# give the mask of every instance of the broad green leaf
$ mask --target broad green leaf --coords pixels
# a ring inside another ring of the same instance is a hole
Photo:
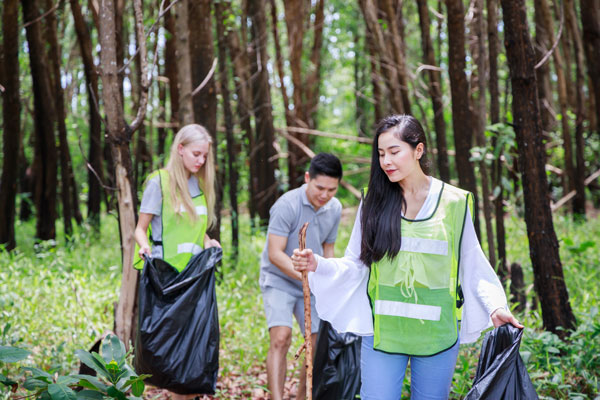
[[[94,370],[98,373],[107,378],[110,378],[110,375],[104,366],[102,359],[98,360],[98,359],[92,355],[97,353],[91,354],[84,350],[76,350],[75,353],[80,360],[86,365]]]
[[[107,393],[109,396],[118,400],[126,400],[127,398],[125,394],[117,389],[113,386],[112,386],[108,388]]]
[[[31,377],[34,378],[42,380],[48,383],[53,383],[53,378],[51,374],[38,368],[32,367],[22,367],[22,370],[32,373]]]
[[[131,386],[132,394],[137,397],[139,397],[143,394],[145,386],[143,380],[139,379],[138,379],[133,382],[132,382]]]
[[[52,383],[37,378],[31,377],[27,377],[23,385],[27,390],[32,391],[37,391],[44,388],[48,387],[48,385]]]
[[[31,353],[30,351],[10,346],[0,346],[0,362],[8,363],[12,363],[20,361],[28,357]]]
[[[74,391],[67,386],[62,384],[52,384],[48,386],[48,392],[52,400],[76,400],[76,395]]]
[[[82,390],[76,393],[76,398],[79,400],[101,400],[104,398],[103,394],[97,391],[93,390]]]
[[[113,360],[117,362],[117,364],[124,360],[126,352],[123,344],[116,335],[109,334],[103,341],[102,344],[102,356],[106,363],[108,363]]]
[[[69,376],[71,375],[67,376],[59,376],[56,383],[58,384],[62,384],[68,386],[72,385],[79,382],[79,379],[73,376]]]
[[[80,374],[78,375],[71,375],[74,377],[80,379],[79,385],[89,389],[103,391],[101,392],[106,392],[109,386],[101,381],[96,377],[89,375],[84,375]]]

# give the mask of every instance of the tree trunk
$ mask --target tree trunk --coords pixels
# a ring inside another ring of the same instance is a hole
[[[250,173],[248,186],[250,194],[249,205],[249,210],[252,227],[257,213],[257,207],[255,202],[257,190],[257,167],[254,161],[256,148],[255,144],[254,131],[251,124],[251,116],[253,113],[253,105],[250,77],[249,57],[246,51],[242,49],[238,35],[235,31],[231,30],[226,33],[228,48],[232,62],[235,79],[236,94],[238,98],[237,107],[237,111],[241,128],[245,134],[247,145],[248,163],[247,167]],[[229,3],[225,3],[226,11],[231,13]]]
[[[72,204],[73,197],[70,195],[77,188],[71,186],[71,182],[74,178],[69,148],[67,138],[67,133],[65,121],[66,115],[64,105],[64,92],[61,83],[61,77],[60,60],[61,54],[57,34],[57,21],[55,12],[51,12],[45,19],[46,25],[46,32],[49,45],[49,55],[51,67],[51,79],[53,90],[55,97],[54,101],[56,108],[56,114],[59,142],[60,167],[61,177],[61,196],[65,237],[69,240],[73,233],[72,220],[74,213],[74,207],[79,205]],[[53,5],[53,0],[45,0],[47,11],[52,9]]]
[[[381,82],[382,73],[378,62],[377,51],[372,34],[366,25],[365,31],[365,35],[368,52],[368,56],[370,65],[370,77],[373,91],[374,125],[376,125],[387,113],[385,105],[388,104],[383,102],[383,98],[384,86]]]
[[[399,23],[401,20],[401,10],[402,2],[387,0],[380,0],[387,20],[391,37],[389,43],[391,46],[393,60],[397,75],[397,78],[400,85],[400,91],[403,107],[403,112],[407,114],[411,114],[411,108],[408,90],[408,81],[406,69],[405,57],[403,51],[403,33],[400,28]]]
[[[552,53],[557,78],[559,103],[561,116],[561,122],[565,164],[565,170],[563,176],[563,183],[564,195],[574,189],[574,177],[573,154],[568,115],[569,102],[567,88],[568,85],[565,73],[566,64],[557,46]],[[544,25],[549,38],[550,43],[554,43],[555,39],[553,29],[553,22],[549,7],[546,0],[536,0],[536,10],[539,6]]]
[[[215,3],[215,17],[217,26],[218,48],[220,90],[223,100],[223,108],[225,124],[227,144],[227,161],[229,184],[229,197],[231,209],[231,220],[233,257],[237,260],[239,245],[239,221],[237,191],[238,190],[237,183],[239,179],[237,157],[237,146],[233,130],[233,114],[230,101],[229,80],[227,64],[227,52],[225,40],[225,34],[226,28],[224,22],[224,8],[222,2]],[[227,6],[227,10],[231,9]]]
[[[19,163],[19,156],[21,144],[21,134],[20,130],[21,118],[19,64],[19,47],[18,0],[8,0],[3,3],[2,23],[3,57],[0,74],[5,90],[2,97],[3,145],[3,157],[2,174],[0,178],[0,208],[4,216],[0,221],[0,245],[9,251],[15,248],[16,244],[14,227],[16,211],[16,199]]]
[[[390,56],[382,29],[379,23],[377,12],[378,8],[373,0],[359,0],[359,4],[365,20],[368,29],[371,34],[372,41],[374,49],[380,60],[380,66],[386,81],[386,85],[390,92],[390,103],[393,113],[402,114],[405,112],[402,99],[401,89],[397,74],[396,64],[393,59],[393,56]]]
[[[450,178],[449,164],[447,151],[446,134],[446,123],[445,125],[441,82],[441,72],[432,68],[427,70],[428,84],[429,93],[431,98],[434,115],[434,122],[436,134],[437,162],[437,168],[441,180],[448,182]],[[417,0],[419,15],[419,19],[421,31],[421,41],[424,63],[433,67],[437,67],[433,46],[430,35],[430,25],[429,11],[426,0]]]
[[[102,67],[103,101],[106,117],[108,140],[111,147],[117,188],[118,212],[122,251],[123,273],[119,301],[115,314],[115,334],[128,346],[129,340],[133,340],[133,320],[137,286],[138,274],[132,267],[134,252],[135,207],[132,184],[132,168],[129,148],[130,136],[130,131],[125,122],[119,86],[119,80],[117,66],[117,40],[115,32],[115,9],[113,0],[102,0],[100,7],[100,20],[99,41],[102,48],[100,63]]]
[[[188,10],[189,20],[194,22],[194,29],[190,29],[190,53],[192,65],[192,88],[197,88],[210,72],[214,59],[214,50],[211,13],[212,0],[196,0],[188,3]],[[216,192],[215,205],[215,212],[217,219],[216,225],[206,233],[211,237],[220,240],[220,228],[223,193],[224,169],[219,165],[219,158],[217,154],[218,145],[217,132],[217,102],[215,80],[213,75],[199,93],[193,96],[194,118],[196,122],[204,126],[212,136],[213,142],[212,149],[216,166],[215,188]]]
[[[274,204],[277,197],[277,184],[274,173],[276,166],[276,152],[273,146],[274,136],[274,131],[268,71],[266,67],[268,62],[267,47],[266,20],[264,9],[264,0],[248,2],[248,14],[252,22],[251,34],[252,38],[252,46],[257,57],[252,57],[253,95],[256,123],[256,148],[252,149],[251,163],[256,163],[257,173],[257,189],[255,203],[262,226],[268,223],[270,207]]]
[[[55,239],[56,235],[55,228],[55,221],[57,217],[56,202],[57,174],[57,151],[55,141],[55,120],[56,112],[54,106],[54,100],[49,73],[51,69],[46,56],[45,45],[42,39],[41,23],[34,23],[27,26],[26,31],[29,51],[34,97],[34,121],[36,136],[35,146],[34,177],[34,201],[37,213],[36,238],[43,240]],[[40,16],[38,6],[35,0],[22,0],[24,21],[33,21]]]
[[[525,219],[527,227],[531,259],[534,273],[534,283],[541,302],[544,327],[564,339],[575,326],[576,322],[569,303],[569,298],[560,261],[558,243],[553,225],[547,179],[545,169],[545,153],[542,137],[542,131],[534,69],[535,57],[528,31],[524,0],[502,0],[505,29],[505,42],[512,84],[514,125],[518,146],[525,205]],[[565,329],[559,331],[558,326]]]
[[[586,174],[585,168],[584,151],[585,141],[583,135],[583,125],[585,117],[585,108],[584,87],[585,83],[584,68],[584,52],[582,40],[575,12],[575,7],[574,0],[565,0],[563,4],[564,5],[566,25],[570,33],[575,54],[576,72],[576,82],[575,87],[576,99],[575,114],[576,118],[575,125],[575,152],[576,170],[574,176],[574,189],[577,191],[573,201],[573,213],[585,217],[585,186],[584,182]]]
[[[134,194],[139,189],[145,178],[150,171],[152,166],[151,143],[152,143],[151,130],[148,132],[143,120],[137,132],[137,137],[135,149],[134,188]],[[130,78],[135,84],[132,89],[135,95],[134,109],[139,109],[143,94],[143,90],[142,82],[143,76],[140,53],[138,52],[134,59],[135,67],[135,80]],[[136,36],[136,48],[139,48],[140,44]]]
[[[497,5],[497,0],[487,0],[488,57],[489,61],[489,77],[488,81],[490,96],[490,119],[492,124],[500,123],[500,109],[498,75],[498,45],[499,41],[498,36]],[[502,152],[500,152],[497,159],[492,162],[492,188],[497,193],[494,199],[495,227],[497,253],[498,257],[498,266],[496,270],[502,281],[508,276],[506,260],[505,231],[504,220],[503,195],[504,190],[501,179],[502,175],[503,165],[501,160]],[[492,147],[496,148],[499,133],[494,133],[492,140]]]
[[[452,104],[452,116],[457,168],[459,183],[462,188],[471,192],[477,197],[477,191],[473,165],[470,160],[470,151],[472,144],[473,130],[472,126],[473,116],[469,106],[469,86],[465,72],[465,36],[464,13],[462,0],[446,0],[446,4],[448,15],[449,61],[449,70]],[[477,200],[475,204],[475,229],[479,237],[479,224]]]
[[[175,18],[173,14],[173,9],[169,9],[164,16],[164,21],[165,29],[169,34],[166,40],[165,47],[165,74],[169,80],[170,113],[170,122],[179,122],[178,110],[179,108],[179,101],[178,74],[176,62],[176,37]],[[165,7],[171,2],[168,0]],[[178,129],[173,129],[174,134]]]
[[[598,0],[580,0],[580,8],[583,36],[583,41],[587,62],[588,74],[594,94],[595,112],[596,128],[600,137],[600,5]]]
[[[189,30],[188,23],[188,0],[181,0],[174,6],[175,10],[176,48],[176,59],[179,95],[178,115],[180,128],[186,125],[194,123],[194,113],[192,97],[193,86],[192,79]]]
[[[473,114],[475,118],[475,140],[479,148],[487,148],[485,133],[486,125],[486,86],[485,84],[487,72],[486,63],[486,55],[484,39],[485,26],[483,9],[484,5],[483,0],[475,0],[474,5],[474,15],[472,23],[473,36],[471,40],[472,56],[477,67],[476,71],[472,72],[471,76],[474,80],[477,86],[477,98],[472,97],[473,108]],[[492,217],[492,205],[490,201],[490,182],[489,173],[484,154],[479,163],[479,173],[481,181],[481,194],[486,233],[486,238],[488,246],[488,257],[491,265],[495,268],[496,264],[495,244]]]
[[[553,115],[554,111],[554,103],[552,97],[552,89],[550,81],[550,69],[548,63],[545,63],[536,70],[536,76],[538,84],[538,96],[540,100],[541,117],[544,131],[550,132],[555,122]],[[543,13],[540,6],[536,3],[535,10],[535,44],[536,60],[541,60],[552,46],[552,44],[549,40],[549,36],[544,23]]]

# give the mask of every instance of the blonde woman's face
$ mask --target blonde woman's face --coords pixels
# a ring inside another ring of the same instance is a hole
[[[178,148],[178,152],[182,159],[183,164],[187,171],[192,174],[197,173],[206,161],[209,149],[209,142],[194,142],[188,144],[184,146],[180,144]]]

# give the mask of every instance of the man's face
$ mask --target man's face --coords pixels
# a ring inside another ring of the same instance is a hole
[[[307,183],[306,194],[309,201],[313,206],[317,210],[326,204],[336,194],[339,184],[339,180],[336,178],[324,175],[318,175],[314,178],[311,179],[309,173],[305,172],[305,182]]]

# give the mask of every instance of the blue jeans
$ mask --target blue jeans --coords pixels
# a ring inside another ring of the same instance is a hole
[[[364,336],[362,340],[361,353],[361,375],[362,383],[360,395],[362,400],[397,400],[401,399],[403,383],[406,369],[409,359],[411,360],[411,400],[432,399],[448,400],[453,374],[455,368],[459,347],[458,341],[453,347],[433,356],[424,357],[420,356],[411,356],[381,352],[373,349],[373,336]]]

